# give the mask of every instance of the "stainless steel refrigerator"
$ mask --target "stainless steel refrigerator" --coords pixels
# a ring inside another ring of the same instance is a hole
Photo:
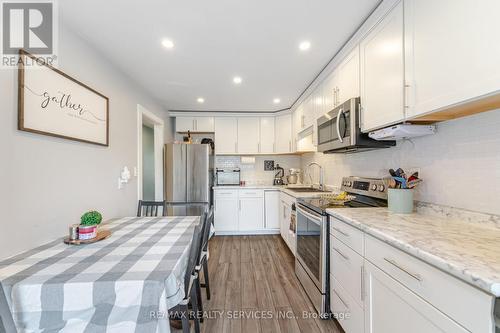
[[[188,203],[197,202],[205,202],[212,206],[214,169],[213,152],[209,144],[166,144],[164,151],[165,198],[169,202],[184,202]]]

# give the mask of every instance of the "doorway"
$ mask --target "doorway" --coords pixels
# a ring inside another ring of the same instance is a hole
[[[138,180],[138,200],[158,201],[162,201],[164,196],[163,191],[163,157],[164,135],[164,123],[162,119],[138,104],[137,124],[138,136],[138,170],[137,174]]]

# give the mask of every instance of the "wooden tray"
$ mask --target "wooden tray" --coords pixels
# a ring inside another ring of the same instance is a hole
[[[69,237],[64,238],[64,244],[77,245],[89,244],[94,243],[103,240],[107,238],[112,234],[109,230],[98,230],[97,232],[97,236],[94,238],[86,240],[70,240]]]

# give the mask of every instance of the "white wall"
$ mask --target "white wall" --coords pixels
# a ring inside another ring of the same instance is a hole
[[[412,139],[413,143],[408,141],[399,143],[397,147],[384,150],[379,150],[348,155],[326,155],[318,153],[304,155],[302,162],[303,167],[314,160],[319,162],[325,169],[325,184],[339,186],[343,176],[382,177],[388,175],[388,169],[402,167],[403,169],[417,167],[421,169],[421,176],[425,181],[418,189],[416,193],[416,200],[494,214],[500,214],[499,194],[500,184],[500,110],[493,111],[438,124],[438,131],[436,135]]]
[[[17,71],[0,69],[0,159],[0,259],[66,234],[68,225],[79,222],[79,218],[86,210],[95,209],[101,211],[106,219],[135,214],[137,202],[137,179],[135,178],[121,190],[117,190],[117,179],[123,166],[133,167],[137,165],[137,103],[165,119],[165,141],[173,141],[173,125],[164,109],[128,77],[116,69],[111,61],[106,59],[88,44],[64,26],[60,24],[59,43],[59,66],[61,70],[109,97],[110,101],[110,148],[17,131]]]

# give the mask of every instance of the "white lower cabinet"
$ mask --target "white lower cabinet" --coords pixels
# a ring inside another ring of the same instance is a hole
[[[345,332],[350,333],[364,333],[364,313],[363,309],[335,278],[333,275],[330,275],[330,282],[331,286],[330,295],[331,310],[335,315]]]
[[[229,189],[217,188],[215,191],[215,219],[214,223],[216,232],[220,234],[224,234],[228,235],[233,234],[268,234],[277,233],[279,229],[279,191],[265,191],[261,189]]]
[[[288,246],[293,255],[296,255],[296,236],[290,229],[290,224],[292,216],[292,205],[295,204],[296,199],[295,198],[284,193],[280,193],[280,202],[279,206],[280,212],[280,233],[283,239]]]
[[[229,232],[238,230],[239,207],[238,190],[226,190],[222,191],[215,191],[215,201],[214,224],[216,232]]]
[[[280,200],[280,191],[264,191],[265,219],[265,229],[280,229],[280,215],[279,217],[280,212],[279,208]]]
[[[365,312],[365,332],[368,333],[440,333],[469,332],[430,304],[382,271],[367,261],[365,264],[367,291],[367,297],[366,301],[368,305]]]
[[[494,332],[492,314],[493,296],[481,291],[454,277],[336,218],[330,217],[330,300],[332,310],[346,333],[423,333]]]
[[[239,231],[246,231],[259,230],[264,229],[264,206],[263,197],[239,197]]]

